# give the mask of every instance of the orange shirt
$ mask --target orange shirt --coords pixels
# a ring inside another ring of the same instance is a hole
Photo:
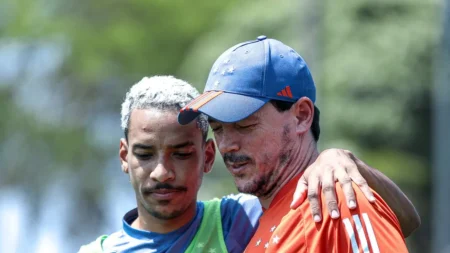
[[[350,210],[347,206],[345,197],[339,183],[335,184],[341,218],[334,220],[328,214],[326,205],[322,200],[322,208],[324,212],[321,223],[314,223],[310,209],[309,201],[305,201],[295,210],[289,209],[299,177],[295,177],[277,193],[269,208],[261,215],[259,227],[246,249],[246,253],[260,252],[305,253],[332,252],[347,253],[367,252],[376,253],[380,252],[397,253],[408,252],[398,220],[393,212],[379,195],[374,192],[376,203],[370,204],[358,187],[354,187],[358,206],[355,210]]]

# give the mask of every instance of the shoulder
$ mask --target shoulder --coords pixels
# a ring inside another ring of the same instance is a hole
[[[399,223],[394,213],[380,196],[375,191],[376,202],[371,204],[357,186],[353,183],[357,204],[357,208],[351,210],[346,203],[346,199],[343,190],[337,182],[336,187],[336,193],[338,205],[340,213],[340,218],[335,220],[331,218],[328,214],[326,203],[322,201],[323,220],[319,224],[313,221],[308,201],[305,201],[300,207],[304,215],[304,228],[307,248],[316,251],[320,251],[325,249],[331,245],[333,251],[358,251],[358,248],[369,249],[377,248],[384,252],[407,252],[406,245],[400,227]],[[325,199],[322,193],[322,199]]]
[[[376,199],[375,203],[370,203],[355,184],[354,187],[357,203],[357,208],[351,211],[347,206],[344,194],[339,184],[336,184],[336,194],[341,217],[335,220],[328,215],[326,203],[322,201],[323,220],[319,223],[314,222],[308,201],[304,201],[298,209],[294,210],[290,210],[283,218],[272,235],[269,248],[275,249],[281,252],[302,252],[307,249],[308,252],[323,252],[327,251],[340,252],[358,252],[358,249],[373,249],[377,248],[383,252],[408,252],[402,235],[398,221],[390,208],[379,195],[374,192]]]
[[[109,235],[105,235],[99,236],[96,240],[91,242],[91,243],[84,245],[79,249],[78,253],[94,253],[109,252],[109,251],[114,249],[118,246],[126,244],[129,242],[129,238],[123,230],[121,230],[116,232]]]
[[[249,211],[254,212],[260,213],[262,210],[260,203],[257,197],[251,195],[245,194],[232,194],[222,197],[221,202],[221,207],[222,211],[238,211],[242,209],[245,209]]]
[[[357,203],[357,208],[353,209],[354,210],[349,209],[346,200],[344,193],[339,183],[336,183],[336,196],[338,206],[340,213],[340,219],[348,218],[365,213],[382,217],[394,225],[399,223],[394,213],[382,198],[376,192],[372,190],[373,193],[376,199],[375,203],[370,203],[356,184],[353,183],[353,187]],[[316,223],[313,221],[309,201],[305,200],[297,210],[305,219],[306,223],[310,222],[314,224]],[[322,201],[321,206],[322,204],[323,220],[324,222],[328,219],[332,220],[328,212],[328,207],[326,206],[326,202]],[[324,201],[325,197],[323,193],[321,193],[321,199]]]
[[[257,197],[251,195],[243,194],[234,194],[223,197],[221,200],[220,211],[225,227],[227,222],[231,222],[236,221],[236,217],[242,221],[250,220],[250,223],[255,223],[259,218],[262,214],[262,208],[259,201]]]
[[[81,247],[78,252],[79,253],[99,253],[103,252],[103,247],[102,247],[104,240],[109,236],[105,235],[103,235],[99,237],[94,241],[88,244],[81,246]]]
[[[392,226],[396,227],[401,233],[399,222],[395,214],[383,199],[378,193],[372,190],[376,200],[375,203],[370,203],[362,192],[356,184],[352,183],[357,203],[357,208],[353,210],[350,210],[347,205],[345,196],[340,184],[336,183],[336,191],[338,202],[338,206],[340,210],[341,214],[341,219],[348,218],[352,218],[356,215],[360,216],[363,214],[370,215],[370,217],[379,217],[380,221],[384,223],[388,223]],[[322,204],[324,209],[325,205],[326,204]],[[321,198],[324,198],[323,194]]]
[[[237,193],[239,194],[230,194],[222,197],[221,199],[222,201],[227,200],[232,200],[241,202],[252,201],[259,201],[257,197],[253,195],[241,193]]]
[[[114,249],[118,246],[123,245],[129,243],[131,238],[126,234],[124,230],[120,230],[116,232],[111,234],[104,239],[102,245],[103,249],[106,250],[110,250]]]
[[[243,252],[257,228],[259,219],[262,214],[262,209],[257,197],[245,194],[234,194],[223,197],[221,200],[221,209],[220,207],[223,235],[229,252]]]
[[[222,220],[225,224],[224,225],[226,228],[227,223],[234,222],[238,219],[242,222],[247,221],[246,224],[249,223],[254,225],[262,214],[262,208],[259,201],[257,197],[251,195],[245,194],[231,194],[221,198],[220,209]]]

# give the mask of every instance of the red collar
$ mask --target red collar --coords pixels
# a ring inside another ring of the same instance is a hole
[[[301,172],[301,173],[293,178],[286,184],[280,189],[272,201],[269,207],[269,209],[275,206],[276,205],[282,200],[287,197],[292,198],[293,198],[293,193],[294,193],[297,186],[298,182],[300,178],[303,174],[303,172]],[[263,208],[263,212],[267,210]]]

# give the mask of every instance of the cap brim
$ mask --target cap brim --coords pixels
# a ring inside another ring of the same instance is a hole
[[[263,98],[246,96],[238,94],[228,93],[221,91],[210,91],[198,97],[193,101],[181,110],[178,116],[178,122],[182,125],[188,124],[202,113],[218,121],[226,123],[231,123],[239,121],[246,118],[258,110],[271,99],[267,98]]]

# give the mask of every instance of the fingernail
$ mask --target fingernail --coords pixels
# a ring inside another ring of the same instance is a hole
[[[375,199],[372,195],[369,199],[369,201],[374,202],[375,202]]]
[[[320,222],[321,219],[319,215],[314,215],[314,221],[316,222]]]
[[[334,209],[331,213],[331,217],[334,219],[338,218],[339,217],[339,213],[335,210]]]
[[[349,200],[349,208],[352,209],[356,208],[356,204],[355,201],[351,200],[350,202]]]

